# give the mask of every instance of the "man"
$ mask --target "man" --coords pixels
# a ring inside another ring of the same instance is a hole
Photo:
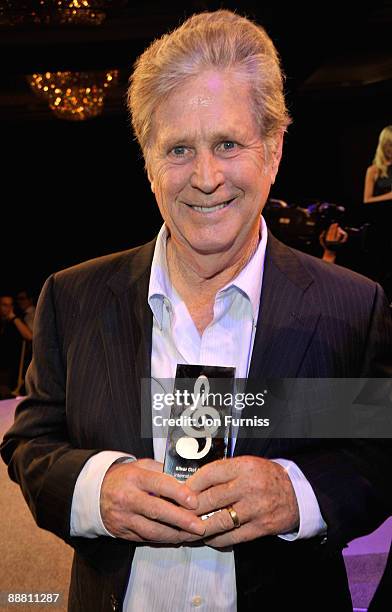
[[[143,150],[148,176],[165,223],[156,241],[133,250],[88,262],[52,276],[43,289],[36,316],[33,364],[29,372],[30,397],[18,408],[15,424],[6,436],[1,450],[12,477],[18,481],[39,525],[56,533],[75,548],[70,594],[70,610],[192,610],[281,610],[297,605],[302,610],[352,610],[341,550],[348,540],[374,528],[388,515],[387,502],[383,496],[384,475],[391,457],[389,445],[363,441],[276,439],[258,440],[236,436],[233,457],[201,467],[184,485],[162,471],[165,441],[141,437],[141,378],[174,378],[178,363],[235,366],[237,378],[385,376],[391,371],[387,350],[391,327],[381,290],[374,283],[284,247],[269,234],[260,215],[279,167],[284,132],[289,122],[282,93],[282,76],[274,46],[262,28],[226,10],[196,15],[149,47],[137,62],[130,85],[129,100],[134,129]],[[200,517],[220,508],[206,521]]]

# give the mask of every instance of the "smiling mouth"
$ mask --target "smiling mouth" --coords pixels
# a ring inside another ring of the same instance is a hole
[[[203,213],[209,214],[220,210],[225,208],[234,201],[235,197],[231,199],[226,201],[222,203],[212,206],[202,206],[187,204],[187,206],[198,212]]]

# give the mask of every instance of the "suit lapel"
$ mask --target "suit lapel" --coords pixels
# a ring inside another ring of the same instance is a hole
[[[141,397],[141,379],[151,377],[152,314],[148,304],[148,289],[151,265],[155,241],[129,253],[118,271],[108,283],[114,295],[113,300],[102,312],[101,328],[109,376],[114,409],[122,442],[122,447],[139,456],[154,456],[151,435],[151,399],[149,391]],[[316,327],[320,310],[306,300],[306,291],[313,281],[312,277],[302,265],[293,251],[282,244],[269,234],[265,263],[262,292],[255,339],[247,386],[250,391],[252,380],[257,382],[259,391],[261,382],[276,378],[293,378],[297,376]],[[270,440],[252,440],[240,436],[236,443],[235,455],[244,454],[257,450],[258,455],[269,446]],[[148,435],[141,437],[141,403],[143,407],[143,422],[148,425]],[[246,408],[242,416],[247,417]]]
[[[293,251],[276,240],[273,236],[269,234],[265,263],[262,291],[253,354],[249,374],[249,379],[288,377],[293,377],[297,376],[304,356],[314,332],[320,313],[318,306],[314,311],[313,305],[306,300],[306,291],[313,282],[313,278],[301,264]]]
[[[151,400],[150,393],[142,393],[140,380],[149,378],[151,369],[152,317],[148,302],[148,290],[151,265],[155,240],[136,250],[131,251],[120,268],[108,283],[114,295],[110,304],[104,309],[101,319],[101,329],[110,383],[114,412],[114,418],[118,420],[117,430],[122,443],[121,448],[128,448],[130,452],[140,457],[154,457],[151,436]],[[140,435],[143,424],[143,437]]]
[[[303,266],[293,251],[278,241],[269,232],[265,263],[261,299],[256,332],[247,386],[247,391],[264,391],[264,385],[269,386],[271,379],[286,378],[294,378],[298,375],[305,355],[315,331],[320,314],[319,308],[305,298],[307,290],[313,282],[313,278]],[[235,455],[246,454],[255,444],[260,452],[260,447],[266,448],[269,443],[267,439],[250,441],[243,430],[236,444]],[[242,416],[247,417],[246,408]],[[254,387],[252,381],[257,382]]]

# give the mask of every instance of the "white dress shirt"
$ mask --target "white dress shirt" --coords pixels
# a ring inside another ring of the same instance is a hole
[[[247,264],[235,278],[218,292],[215,299],[213,320],[200,336],[185,304],[170,283],[166,261],[166,247],[167,231],[165,225],[161,228],[156,243],[151,270],[148,300],[153,316],[151,371],[153,391],[156,379],[174,379],[178,363],[199,364],[236,367],[236,378],[245,379],[249,370],[258,313],[267,240],[267,227],[261,217],[261,237],[257,250]],[[136,547],[123,607],[124,612],[137,612],[144,610],[155,612],[191,611],[197,608],[206,612],[236,612],[236,587],[233,549],[219,550],[203,545],[169,546],[145,545]],[[100,535],[112,535],[104,528],[99,511],[100,486],[109,466],[125,453],[105,451],[90,458],[79,475],[74,492],[71,515],[71,535],[94,538]],[[309,538],[326,530],[313,489],[297,465],[286,459],[273,459],[284,466],[290,476],[299,504],[300,525],[297,533],[281,535],[286,539]],[[161,434],[154,437],[154,458],[163,463],[166,439]],[[170,416],[162,410],[159,414]]]

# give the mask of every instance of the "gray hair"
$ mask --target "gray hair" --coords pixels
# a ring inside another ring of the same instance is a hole
[[[291,121],[285,103],[283,88],[284,75],[281,69],[278,54],[271,39],[261,26],[228,10],[219,10],[214,12],[206,12],[193,15],[178,28],[154,41],[137,59],[130,80],[127,99],[134,132],[143,152],[146,163],[151,145],[151,131],[154,112],[160,103],[166,99],[172,91],[189,79],[211,69],[230,70],[245,78],[250,86],[253,112],[265,144],[266,154],[272,150],[280,133],[286,130]]]

